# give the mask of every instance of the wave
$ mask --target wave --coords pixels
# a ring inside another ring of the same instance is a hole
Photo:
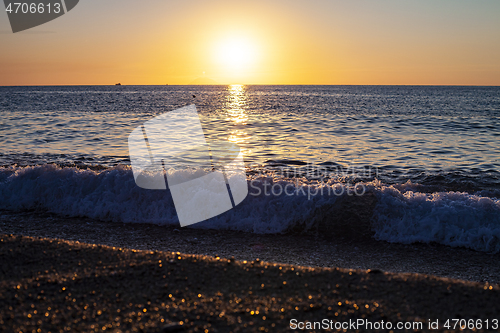
[[[410,189],[392,186],[381,186],[377,191],[378,201],[373,217],[373,227],[376,239],[399,243],[434,242],[446,245],[465,247],[480,251],[491,252],[500,252],[500,200],[462,192],[443,192],[427,193],[415,192]]]
[[[0,209],[13,210],[29,210],[40,209],[68,216],[77,216],[119,222],[151,223],[169,225],[178,225],[178,220],[172,198],[169,191],[141,189],[135,183],[131,167],[121,165],[103,170],[84,170],[74,167],[60,167],[54,164],[49,165],[22,167],[8,167],[0,168]],[[264,233],[277,233],[282,232],[299,223],[304,223],[318,205],[328,202],[333,203],[336,198],[315,196],[312,200],[307,200],[308,191],[298,191],[296,195],[289,197],[284,194],[277,196],[271,195],[265,196],[263,183],[254,185],[261,188],[263,195],[249,195],[242,204],[227,212],[204,222],[195,225],[193,227],[227,229]],[[178,170],[179,176],[189,178],[188,172],[199,174],[200,170]]]
[[[179,225],[177,214],[169,191],[143,189],[136,186],[130,166],[121,165],[110,168],[90,170],[73,167],[61,167],[53,164],[23,167],[0,167],[0,209],[17,211],[32,210],[42,210],[73,217],[86,217],[107,221]],[[359,184],[369,194],[376,197],[376,203],[371,214],[371,224],[362,224],[353,227],[370,228],[376,240],[401,243],[434,242],[451,246],[459,246],[487,252],[500,252],[500,200],[480,193],[471,194],[463,192],[426,192],[422,185],[409,182],[398,185],[388,185],[376,180]],[[313,230],[319,213],[326,207],[333,207],[329,214],[337,215],[336,209],[346,209],[336,203],[358,190],[332,179],[325,184],[304,179],[281,179],[259,176],[249,176],[249,195],[241,204],[223,214],[192,226],[198,228],[225,229],[259,233],[281,233],[293,230]],[[182,173],[201,172],[198,170],[183,170]],[[327,219],[325,223],[332,223],[333,219]]]

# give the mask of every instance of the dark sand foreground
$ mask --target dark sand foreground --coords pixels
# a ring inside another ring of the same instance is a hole
[[[205,256],[155,251],[144,251],[85,244],[77,242],[8,235],[0,235],[0,327],[6,332],[74,332],[95,332],[104,330],[114,332],[263,332],[277,332],[289,330],[291,318],[301,321],[320,321],[326,318],[335,322],[363,319],[375,322],[421,321],[427,331],[428,320],[439,319],[442,326],[445,319],[458,318],[491,320],[500,318],[500,287],[486,283],[468,282],[422,275],[385,273],[379,270],[368,271],[331,268],[318,268],[268,263],[260,261],[245,262]]]

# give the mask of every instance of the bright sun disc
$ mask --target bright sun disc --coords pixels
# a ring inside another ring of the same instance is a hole
[[[242,70],[251,63],[254,59],[255,55],[255,51],[251,44],[248,41],[238,38],[227,40],[220,44],[217,51],[217,59],[224,65],[228,67],[233,70]]]

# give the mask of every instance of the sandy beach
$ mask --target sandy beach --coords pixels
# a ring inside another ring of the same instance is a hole
[[[114,332],[276,332],[290,330],[292,320],[315,322],[327,319],[332,324],[362,319],[372,322],[396,323],[401,322],[422,322],[423,330],[428,331],[429,320],[439,320],[439,331],[445,331],[444,320],[454,318],[492,320],[499,316],[498,301],[500,288],[495,285],[441,278],[419,274],[386,273],[376,269],[371,271],[310,267],[266,262],[262,260],[246,261],[200,255],[191,255],[173,252],[137,250],[34,237],[2,235],[0,239],[1,268],[0,291],[0,325],[9,332],[35,332],[38,328],[43,332],[95,332],[104,330]]]

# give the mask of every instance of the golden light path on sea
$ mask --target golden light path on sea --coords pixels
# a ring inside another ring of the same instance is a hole
[[[248,144],[251,138],[246,129],[248,122],[248,115],[245,109],[247,103],[246,88],[244,85],[238,85],[237,84],[228,86],[228,93],[229,91],[227,106],[227,116],[226,120],[232,124],[230,132],[229,131],[228,141],[238,144],[244,155],[248,155],[252,152]]]

